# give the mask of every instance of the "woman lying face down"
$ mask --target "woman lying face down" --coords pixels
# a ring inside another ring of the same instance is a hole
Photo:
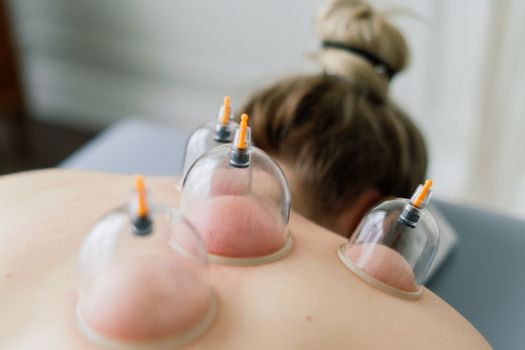
[[[137,259],[130,264],[123,264],[103,276],[114,301],[105,306],[94,298],[82,305],[86,321],[107,329],[122,340],[139,342],[188,328],[207,307],[204,290],[209,287],[216,297],[217,313],[207,331],[183,347],[189,349],[337,349],[343,347],[363,349],[404,349],[408,348],[441,349],[484,349],[490,347],[479,333],[453,309],[425,288],[417,302],[398,298],[373,288],[348,270],[336,256],[336,249],[347,240],[333,231],[348,236],[369,206],[387,196],[408,196],[422,179],[426,163],[426,152],[419,132],[387,98],[387,79],[371,68],[370,62],[334,47],[321,52],[319,58],[328,73],[285,80],[258,95],[246,106],[254,119],[254,141],[282,164],[291,186],[294,207],[301,215],[291,212],[289,227],[294,243],[292,250],[280,260],[261,265],[240,267],[210,264],[205,289],[199,274],[189,275],[167,261]],[[128,176],[56,170],[0,177],[0,198],[10,205],[1,210],[0,245],[0,349],[104,349],[83,337],[75,316],[78,300],[78,256],[81,244],[94,222],[105,213],[125,202],[132,179]],[[387,42],[395,41],[398,35],[382,27],[382,18],[376,16],[367,5],[356,1],[332,1],[321,17],[322,21],[330,21],[332,14],[341,14],[371,28],[383,28],[380,33],[389,33]],[[178,207],[179,197],[173,178],[148,179],[154,201]],[[407,64],[402,45],[388,44],[397,58],[387,61],[375,38],[374,54],[383,58],[395,73]],[[362,42],[348,42],[364,49],[371,47],[369,35],[364,35]],[[345,40],[335,33],[322,33],[322,39]],[[182,290],[170,283],[184,277]],[[232,252],[238,256],[243,245],[233,245]],[[223,225],[233,225],[221,217],[215,220]],[[182,308],[178,304],[182,298],[186,301]]]

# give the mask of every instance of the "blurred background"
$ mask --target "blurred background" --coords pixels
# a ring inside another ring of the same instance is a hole
[[[313,32],[313,17],[323,0],[266,1],[211,0],[125,0],[72,2],[64,0],[0,0],[0,173],[4,174],[27,169],[54,166],[109,125],[131,116],[166,122],[186,133],[215,117],[224,95],[231,95],[235,105],[241,104],[251,91],[282,76],[308,71],[317,68],[305,56],[319,46]],[[435,194],[443,199],[471,203],[525,218],[525,113],[525,69],[522,62],[525,55],[525,2],[518,0],[387,0],[371,2],[381,9],[397,9],[393,21],[401,27],[412,49],[412,63],[408,70],[392,81],[392,96],[407,109],[424,132],[429,144],[431,156],[430,176],[436,181]]]

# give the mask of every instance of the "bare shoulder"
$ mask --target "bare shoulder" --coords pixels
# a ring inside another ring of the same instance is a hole
[[[284,259],[275,263],[247,270],[242,270],[223,267],[212,267],[214,284],[221,298],[222,305],[221,318],[216,326],[202,342],[211,347],[212,343],[226,349],[233,344],[233,348],[262,348],[340,349],[344,344],[361,349],[378,349],[382,348],[397,349],[417,348],[432,349],[485,349],[491,346],[461,315],[431,292],[425,289],[421,298],[416,301],[401,299],[382,292],[365,283],[340,263],[336,255],[336,249],[345,240],[297,215],[292,213],[290,228],[294,238],[294,251]],[[244,336],[231,338],[223,345],[221,334],[240,327]],[[257,339],[258,346],[254,347],[249,339]],[[240,325],[259,325],[255,328]]]

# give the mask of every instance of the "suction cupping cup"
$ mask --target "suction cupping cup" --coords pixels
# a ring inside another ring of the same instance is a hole
[[[226,96],[218,114],[217,120],[215,123],[211,122],[204,124],[192,132],[186,143],[184,157],[182,178],[184,178],[191,166],[196,160],[210,149],[219,145],[232,142],[234,131],[238,125],[233,119],[233,109],[230,103],[230,98]]]
[[[341,246],[338,251],[338,256],[346,267],[375,287],[395,295],[408,298],[418,298],[421,293],[421,286],[424,280],[437,251],[439,243],[439,234],[437,224],[428,210],[423,208],[419,208],[407,199],[396,199],[383,202],[367,213],[347,243]],[[410,218],[416,220],[411,222]]]
[[[194,163],[184,180],[181,196],[180,209],[196,227],[202,235],[212,263],[240,265],[248,265],[265,263],[281,258],[290,250],[292,242],[287,228],[289,216],[291,197],[285,177],[278,165],[263,151],[248,144],[244,154],[237,158],[235,156],[236,149],[231,145],[222,145],[211,150]],[[248,163],[238,166],[243,159]]]
[[[208,279],[207,266],[207,254],[203,243],[193,226],[176,211],[167,207],[157,205],[150,208],[144,219],[150,222],[149,232],[137,231],[135,211],[127,206],[119,207],[103,216],[88,233],[80,252],[80,282],[76,308],[78,325],[82,334],[92,342],[109,349],[172,349],[188,342],[202,334],[213,322],[216,306],[215,297]]]

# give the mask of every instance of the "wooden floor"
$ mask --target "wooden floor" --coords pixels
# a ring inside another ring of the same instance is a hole
[[[93,137],[95,133],[77,130],[71,128],[48,124],[38,121],[31,120],[26,122],[25,135],[17,146],[13,146],[13,127],[5,122],[0,123],[0,174],[6,174],[20,171],[50,167],[56,166],[61,161],[83,145]]]

